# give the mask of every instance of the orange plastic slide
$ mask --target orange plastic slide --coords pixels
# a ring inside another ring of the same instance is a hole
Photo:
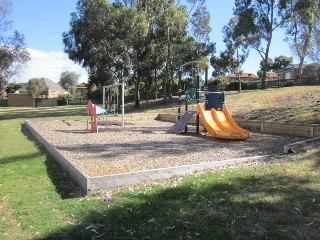
[[[201,104],[198,104],[198,112],[200,115],[205,128],[210,135],[215,138],[227,139],[238,140],[243,140],[249,137],[250,134],[247,130],[243,129],[236,124],[231,115],[226,105],[223,106],[223,111],[217,111],[213,108],[210,110],[203,110]]]

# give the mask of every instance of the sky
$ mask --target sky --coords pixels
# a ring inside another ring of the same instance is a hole
[[[86,71],[79,65],[70,60],[64,52],[64,46],[62,40],[62,33],[66,32],[70,29],[69,24],[71,17],[71,13],[76,11],[76,4],[77,0],[11,0],[12,4],[9,19],[13,21],[12,30],[17,30],[25,36],[26,46],[31,58],[21,75],[12,80],[16,82],[26,82],[32,78],[37,78],[46,77],[58,83],[62,71],[73,71],[80,75],[79,83],[83,82],[87,82],[88,77]],[[222,30],[232,16],[232,12],[234,0],[207,0],[207,4],[211,17],[210,23],[212,30],[210,35],[211,41],[216,43],[217,53],[224,50],[225,47],[222,39],[223,35]],[[270,54],[271,58],[281,55],[292,56],[291,52],[287,44],[283,41],[284,35],[279,31],[275,33],[271,47]],[[249,72],[256,73],[259,68],[261,57],[252,49],[250,55],[242,67],[243,72]],[[210,76],[212,71],[209,71]]]

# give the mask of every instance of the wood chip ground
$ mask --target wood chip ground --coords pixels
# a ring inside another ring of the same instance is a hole
[[[189,127],[189,134],[170,134],[166,132],[173,124],[154,120],[130,122],[126,122],[125,127],[112,125],[99,127],[99,133],[91,133],[86,127],[86,121],[62,121],[58,120],[42,121],[33,120],[28,123],[37,131],[85,174],[89,176],[99,176],[122,173],[178,166],[247,157],[282,153],[284,145],[290,143],[303,140],[302,138],[281,136],[257,133],[251,133],[250,137],[243,141],[225,140],[215,139],[205,134],[204,129],[200,128],[202,134],[195,134],[195,127]]]

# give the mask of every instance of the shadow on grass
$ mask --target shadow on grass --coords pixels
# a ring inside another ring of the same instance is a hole
[[[21,154],[23,155],[19,154],[11,157],[5,157],[0,159],[0,164],[6,164],[19,161],[28,160],[31,158],[36,158],[41,156],[43,154],[38,152],[37,153],[25,154]]]
[[[28,140],[34,142],[37,147],[38,151],[36,154],[28,156],[23,155],[19,155],[15,161],[22,160],[26,157],[32,158],[41,156],[46,155],[45,162],[47,173],[52,183],[55,187],[56,191],[61,197],[61,199],[74,198],[78,197],[83,196],[80,187],[70,180],[70,178],[67,174],[50,154],[46,151],[44,147],[38,143],[36,139],[27,129],[23,123],[21,125],[21,130],[24,135],[27,136]]]
[[[45,163],[47,169],[47,173],[52,183],[55,187],[56,191],[61,197],[61,199],[63,199],[76,198],[84,196],[84,193],[82,192],[80,187],[72,181],[70,177],[61,167],[56,161],[56,160],[47,153],[45,153],[47,156]]]
[[[257,174],[253,172],[242,177],[235,177],[236,170],[224,177],[222,171],[220,175],[216,173],[193,177],[188,177],[176,187],[166,188],[160,185],[153,186],[152,191],[148,188],[141,188],[135,191],[122,191],[116,194],[111,202],[104,202],[100,200],[93,200],[88,208],[88,201],[80,203],[73,214],[77,217],[78,223],[52,232],[38,239],[159,239],[317,239],[320,225],[320,190],[311,187],[312,183],[308,177],[296,177],[288,176],[276,172]]]
[[[86,116],[85,107],[84,105],[83,108],[73,108],[71,107],[67,109],[63,108],[54,108],[50,109],[44,108],[25,109],[23,108],[6,112],[1,113],[0,116],[0,120],[5,120],[22,119],[20,118],[27,119],[32,119],[45,118],[58,117],[79,116]]]

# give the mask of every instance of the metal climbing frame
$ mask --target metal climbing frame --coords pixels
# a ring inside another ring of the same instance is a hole
[[[204,91],[207,91],[208,89],[208,65],[206,62],[200,61],[191,61],[180,66],[179,71],[179,84],[178,82],[179,89],[178,94],[179,92],[178,103],[178,121],[181,117],[181,94],[182,90],[181,85],[181,80],[183,69],[185,66],[196,63],[198,69],[205,69],[205,82]],[[199,78],[199,74],[197,75],[196,86],[196,98],[197,104],[200,103],[200,91],[199,82],[200,82]],[[200,118],[198,112],[196,115],[196,132],[198,135],[199,131],[199,126]],[[207,96],[205,93],[205,105],[206,107],[208,102],[207,98]],[[187,126],[185,126],[185,130],[187,133]]]
[[[122,126],[124,126],[124,89],[125,83],[118,83],[110,85],[107,86],[103,86],[103,109],[106,109],[105,102],[105,98],[106,88],[107,90],[113,87],[116,87],[121,86],[122,88],[121,93],[122,105],[121,103],[122,109]]]

